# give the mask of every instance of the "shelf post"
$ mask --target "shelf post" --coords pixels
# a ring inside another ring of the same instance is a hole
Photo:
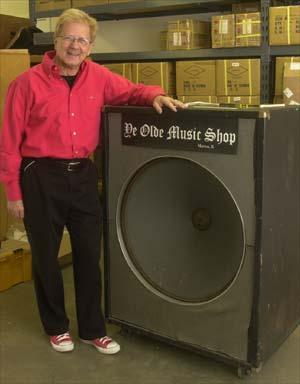
[[[36,21],[35,8],[35,0],[29,0],[29,18],[32,24],[32,25],[36,25]]]
[[[271,102],[270,98],[271,96],[271,88],[270,79],[272,78],[270,75],[271,63],[271,59],[269,41],[269,12],[270,0],[261,0],[261,31],[262,37],[261,42],[262,46],[261,55],[261,103],[265,104]]]

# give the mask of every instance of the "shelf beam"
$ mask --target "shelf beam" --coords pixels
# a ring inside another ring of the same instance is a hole
[[[176,60],[211,59],[220,59],[240,57],[260,57],[262,52],[259,47],[247,47],[243,48],[237,48],[203,49],[168,51],[131,52],[102,53],[95,53],[91,55],[93,61],[100,62],[123,62],[146,61],[159,61]]]
[[[108,20],[123,19],[136,18],[160,16],[193,13],[201,13],[221,11],[231,11],[231,4],[239,1],[225,0],[168,0],[167,5],[165,0],[149,0],[145,1],[139,0],[126,3],[115,3],[104,5],[100,5],[81,7],[81,9],[94,16],[98,20]],[[55,10],[51,11],[37,12],[34,18],[52,17],[59,16],[63,10]]]

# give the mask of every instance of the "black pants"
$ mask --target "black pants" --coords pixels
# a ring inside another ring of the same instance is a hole
[[[97,186],[97,172],[93,163],[87,159],[74,159],[65,161],[45,158],[41,159],[24,158],[22,163],[21,170],[21,183],[24,207],[24,221],[32,253],[33,273],[38,306],[42,323],[47,334],[54,335],[66,332],[69,328],[69,320],[66,314],[65,307],[63,281],[58,261],[58,253],[62,237],[64,225],[68,230],[70,235],[72,250],[76,305],[79,336],[84,339],[91,339],[106,335],[105,323],[101,309],[101,278],[99,265],[102,217],[102,211]],[[67,165],[71,161],[76,164]]]

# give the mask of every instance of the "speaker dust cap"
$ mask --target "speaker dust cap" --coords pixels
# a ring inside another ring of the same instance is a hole
[[[161,157],[145,164],[136,172],[126,186],[119,202],[119,238],[125,259],[132,270],[141,283],[156,294],[170,301],[186,303],[203,303],[214,299],[226,291],[234,281],[241,267],[244,258],[245,240],[243,222],[238,208],[231,194],[220,180],[205,168],[194,162],[183,158],[169,157]]]

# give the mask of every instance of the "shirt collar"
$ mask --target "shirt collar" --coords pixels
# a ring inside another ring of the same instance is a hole
[[[60,76],[58,67],[55,63],[54,60],[56,53],[54,50],[53,51],[49,51],[44,54],[43,58],[42,65],[46,74],[50,77],[51,75],[55,77],[59,77]],[[85,68],[87,64],[86,60],[85,62],[84,60],[81,64],[80,68],[79,73],[83,71]]]

